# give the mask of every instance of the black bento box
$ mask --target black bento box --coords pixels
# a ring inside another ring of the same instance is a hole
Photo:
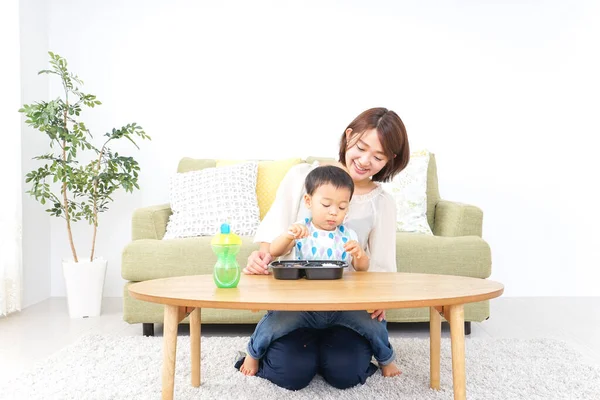
[[[283,261],[276,261],[269,264],[272,268],[275,279],[286,280],[293,280],[305,277],[312,280],[332,280],[342,278],[344,268],[348,267],[348,263],[343,261],[327,260],[287,260]]]

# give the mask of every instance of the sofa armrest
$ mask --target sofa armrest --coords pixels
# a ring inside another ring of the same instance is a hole
[[[453,237],[460,236],[482,236],[482,231],[483,213],[481,209],[475,206],[471,205],[448,201],[444,200],[440,200],[436,205],[435,209],[434,228],[434,235],[439,236],[449,236]]]
[[[162,239],[166,231],[167,223],[172,212],[169,204],[164,204],[160,205],[152,206],[137,209],[134,211],[132,219],[132,240],[147,239]]]

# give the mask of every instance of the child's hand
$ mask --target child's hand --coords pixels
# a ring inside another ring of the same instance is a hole
[[[293,239],[299,239],[306,238],[308,235],[308,229],[306,225],[300,224],[294,224],[290,226],[287,233],[293,237]]]
[[[349,240],[344,246],[345,251],[350,254],[353,258],[358,259],[359,259],[365,255],[364,251],[360,245],[356,240]]]

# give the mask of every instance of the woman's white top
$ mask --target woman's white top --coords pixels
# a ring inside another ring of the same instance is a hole
[[[379,183],[377,187],[368,193],[360,195],[353,195],[345,221],[345,225],[356,232],[360,244],[370,259],[369,271],[384,272],[396,272],[396,207],[392,196],[383,190]],[[312,164],[300,164],[291,168],[282,181],[277,191],[275,200],[257,230],[254,241],[271,243],[276,237],[287,231],[290,225],[311,216],[303,201],[303,197],[306,192],[304,181],[310,171],[319,165],[316,161]]]

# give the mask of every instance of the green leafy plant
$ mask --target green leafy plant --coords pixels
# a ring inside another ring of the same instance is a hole
[[[45,210],[52,216],[63,218],[66,222],[68,237],[74,261],[79,262],[73,239],[71,223],[85,219],[93,228],[93,234],[90,261],[94,258],[99,213],[107,211],[114,192],[120,189],[130,192],[138,188],[139,163],[131,157],[123,156],[111,151],[108,146],[111,142],[125,138],[139,149],[134,138],[150,139],[141,126],[131,123],[104,134],[102,146],[98,147],[94,146],[92,135],[80,117],[83,107],[93,108],[102,103],[93,95],[82,92],[77,85],[83,86],[83,81],[67,70],[67,60],[49,51],[51,69],[41,71],[37,74],[57,75],[61,80],[65,96],[47,102],[43,101],[32,104],[25,104],[19,111],[26,116],[26,124],[46,134],[50,140],[50,152],[36,157],[44,165],[26,174],[26,182],[32,185],[27,192],[43,205],[49,204],[50,208]]]

